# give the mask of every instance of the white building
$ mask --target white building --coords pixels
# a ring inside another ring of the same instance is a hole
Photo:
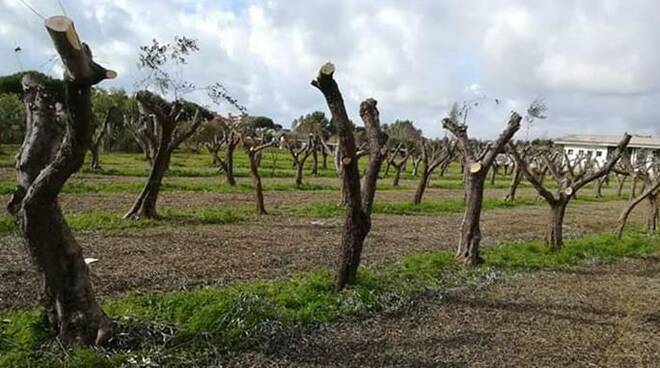
[[[563,146],[564,151],[570,160],[574,163],[576,159],[583,157],[590,157],[596,160],[600,166],[605,163],[610,155],[613,153],[621,139],[622,135],[615,136],[611,135],[569,135],[562,138],[555,140],[555,144]],[[655,159],[660,158],[660,137],[633,135],[628,147],[632,162],[638,164],[645,162],[649,164]]]

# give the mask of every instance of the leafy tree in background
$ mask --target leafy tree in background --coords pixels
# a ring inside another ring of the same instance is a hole
[[[25,108],[18,95],[9,93],[0,94],[0,136],[2,140],[2,143],[19,143],[25,131]]]

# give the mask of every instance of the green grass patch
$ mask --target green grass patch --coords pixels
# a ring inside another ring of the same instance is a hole
[[[603,262],[610,262],[626,257],[642,257],[657,252],[660,248],[660,236],[648,236],[635,232],[627,232],[623,239],[618,239],[611,235],[594,235],[568,241],[566,245],[559,250],[551,250],[542,242],[528,242],[516,244],[508,244],[484,250],[483,255],[487,265],[503,268],[530,269],[553,269],[563,267]]]
[[[69,226],[75,231],[101,231],[114,230],[137,229],[147,228],[161,226],[183,226],[203,224],[224,224],[233,223],[246,220],[250,215],[247,210],[226,209],[214,208],[203,208],[192,210],[164,210],[160,212],[161,218],[157,219],[145,219],[135,220],[123,219],[123,213],[109,212],[98,212],[66,214],[65,217]],[[0,233],[9,233],[17,231],[17,227],[12,217],[5,215],[0,216]]]
[[[271,281],[239,282],[222,287],[208,287],[192,290],[142,296],[131,295],[104,303],[105,311],[115,319],[136,321],[137,326],[162,325],[171,326],[175,332],[173,337],[167,344],[152,341],[136,350],[116,352],[78,348],[72,350],[66,355],[44,343],[52,339],[38,314],[34,311],[5,313],[0,324],[0,367],[110,367],[149,356],[153,363],[162,366],[181,363],[210,346],[216,351],[251,349],[275,335],[303,326],[310,326],[343,318],[358,318],[372,314],[399,311],[423,293],[489,279],[493,274],[493,268],[519,270],[554,269],[619,260],[625,257],[642,257],[660,251],[660,237],[628,232],[622,240],[606,235],[595,235],[569,241],[560,251],[549,251],[542,243],[535,242],[503,245],[484,250],[485,265],[476,269],[464,270],[455,263],[452,252],[442,251],[413,254],[394,264],[378,268],[361,268],[356,285],[341,292],[334,292],[332,274],[325,270],[305,272],[287,280]]]

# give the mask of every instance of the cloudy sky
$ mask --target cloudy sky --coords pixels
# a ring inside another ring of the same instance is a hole
[[[131,91],[143,75],[137,68],[138,45],[148,44],[152,38],[169,42],[176,34],[197,38],[200,50],[180,73],[200,85],[220,81],[255,115],[268,115],[286,127],[299,115],[319,109],[326,111],[321,94],[308,84],[322,63],[329,60],[336,64],[336,76],[353,119],[358,122],[357,105],[368,96],[378,99],[382,122],[411,118],[429,136],[444,135],[439,122],[453,103],[479,99],[482,103],[472,111],[469,123],[472,135],[492,138],[502,128],[511,109],[523,113],[534,98],[544,98],[549,109],[546,120],[537,121],[520,135],[553,137],[569,133],[599,133],[618,134],[624,131],[660,135],[660,2],[653,0],[554,1],[440,0],[273,0],[267,1],[213,0],[61,0],[66,14],[74,20],[81,37],[94,50],[96,60],[119,73],[118,79],[101,83],[105,87],[121,87]],[[19,0],[0,0],[0,75],[34,68],[56,76],[62,73],[42,21]],[[56,0],[23,0],[45,17],[63,13]],[[188,97],[205,103],[203,94]],[[220,112],[232,111],[226,106],[218,106]],[[24,50],[16,55],[17,45]]]

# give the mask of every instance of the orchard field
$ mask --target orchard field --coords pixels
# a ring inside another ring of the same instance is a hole
[[[653,309],[660,291],[660,270],[657,263],[660,239],[637,234],[633,229],[619,242],[610,234],[628,198],[628,186],[619,197],[613,180],[599,199],[586,187],[568,209],[565,225],[567,245],[554,254],[541,241],[547,225],[548,208],[528,183],[522,182],[515,202],[504,202],[511,178],[501,173],[486,185],[482,225],[485,265],[467,272],[453,265],[452,257],[464,208],[459,162],[453,162],[443,176],[434,173],[421,205],[411,205],[418,179],[408,166],[398,187],[392,186],[392,173],[382,171],[374,206],[373,229],[366,240],[361,275],[356,287],[337,296],[333,293],[330,271],[334,266],[342,227],[341,193],[334,168],[321,169],[315,177],[305,168],[304,184],[296,187],[290,154],[274,147],[262,155],[261,167],[268,215],[256,216],[254,209],[254,193],[243,152],[236,152],[237,186],[225,185],[207,152],[176,151],[157,206],[162,218],[138,221],[121,219],[144,184],[149,167],[142,154],[110,153],[101,155],[102,171],[84,169],[69,180],[60,196],[61,205],[87,257],[99,259],[90,266],[93,283],[107,310],[131,329],[155,330],[167,343],[146,335],[141,342],[116,340],[114,359],[162,359],[163,364],[245,364],[311,366],[329,361],[350,366],[464,366],[467,361],[485,366],[514,365],[517,360],[552,366],[559,359],[572,367],[596,361],[605,366],[649,366],[658,359],[658,313]],[[10,327],[24,310],[36,307],[39,284],[12,219],[3,215],[0,242],[1,308]],[[5,203],[15,186],[14,147],[2,147],[0,185]],[[180,347],[171,343],[188,329],[216,342],[212,348],[199,341]],[[224,300],[243,301],[245,309],[232,310],[235,320],[217,321],[213,313],[228,313]],[[485,345],[489,350],[516,347],[515,360],[478,354]],[[109,362],[102,354],[80,352],[81,365],[88,364],[87,360]],[[638,209],[631,217],[632,229],[641,227],[644,212]],[[273,312],[248,296],[270,299],[275,305]],[[211,300],[220,303],[217,310],[202,307]]]

